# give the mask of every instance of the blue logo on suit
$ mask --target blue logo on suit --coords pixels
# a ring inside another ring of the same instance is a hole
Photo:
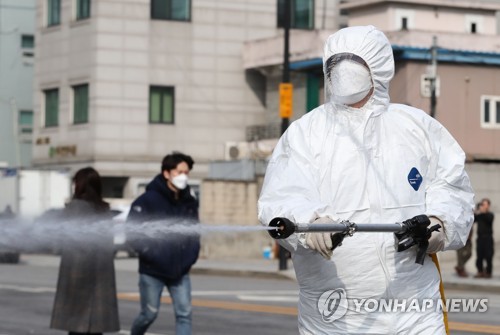
[[[417,168],[413,167],[410,171],[408,175],[408,181],[411,187],[416,191],[418,191],[419,188],[423,180],[423,179],[420,173]]]

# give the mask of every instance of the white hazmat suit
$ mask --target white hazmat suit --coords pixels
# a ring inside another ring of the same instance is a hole
[[[468,176],[464,170],[465,155],[459,145],[441,124],[421,110],[406,105],[390,103],[388,88],[394,73],[394,60],[391,46],[384,34],[372,26],[345,28],[330,36],[325,44],[324,59],[326,103],[292,123],[280,140],[269,163],[259,201],[259,220],[266,226],[274,217],[285,217],[296,223],[313,223],[316,219],[349,220],[356,223],[389,223],[400,222],[421,214],[438,218],[444,226],[443,239],[437,250],[457,249],[464,245],[473,221],[473,194]],[[394,233],[358,233],[344,239],[329,260],[308,247],[304,233],[296,233],[281,242],[291,253],[300,289],[298,310],[299,332],[306,334],[445,334],[442,310],[432,308],[418,312],[407,312],[397,308],[392,312],[357,309],[352,304],[353,299],[372,299],[376,301],[395,299],[432,299],[436,304],[440,297],[440,274],[429,256],[422,265],[415,264],[416,246],[401,252],[396,251]],[[365,63],[372,81],[369,87],[362,81],[367,75],[351,64],[342,67],[346,73],[354,71],[346,77],[335,66],[345,61]],[[362,108],[347,107],[353,97],[359,101],[368,90],[371,95]],[[341,81],[351,83],[353,87],[333,87]],[[325,298],[330,297],[329,305],[323,311],[321,305],[325,302]]]

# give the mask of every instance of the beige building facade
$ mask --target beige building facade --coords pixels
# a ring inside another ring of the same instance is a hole
[[[437,101],[435,117],[446,126],[465,150],[470,161],[500,161],[500,3],[493,1],[476,1],[472,3],[467,1],[436,0],[416,1],[411,0],[397,1],[353,0],[340,5],[343,10],[348,12],[348,26],[373,24],[385,32],[393,47],[396,64],[396,72],[390,88],[392,102],[409,104],[430,112],[430,99],[426,78],[430,76],[432,38],[437,37]],[[333,32],[320,30],[294,33],[291,39],[291,65],[296,77],[305,78],[315,76],[320,79],[315,92],[309,92],[321,103],[323,98],[322,49],[325,40]],[[246,43],[245,47],[244,66],[249,69],[259,68],[271,73],[273,68],[279,66],[283,51],[279,47],[280,37]],[[275,81],[277,77],[270,75],[268,81]],[[297,86],[305,86],[303,78]]]
[[[278,23],[278,9],[280,1],[256,0],[98,0],[44,0],[37,2],[37,19],[35,73],[35,116],[33,161],[35,166],[69,168],[73,171],[83,166],[92,165],[105,177],[105,190],[108,197],[134,197],[143,190],[144,183],[159,172],[161,157],[174,150],[192,155],[196,162],[192,178],[196,182],[207,176],[209,161],[225,159],[228,142],[246,141],[246,127],[266,123],[266,81],[261,72],[243,68],[243,48],[246,41],[263,39],[284,34]],[[321,28],[333,30],[338,16],[337,1],[296,0],[296,23],[306,30]]]

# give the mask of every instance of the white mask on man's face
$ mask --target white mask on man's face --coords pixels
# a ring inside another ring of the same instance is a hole
[[[330,76],[332,91],[332,100],[337,103],[347,105],[351,105],[360,101],[368,95],[372,87],[372,79],[369,70],[364,66],[355,61],[343,60],[337,64],[332,68]]]
[[[185,174],[183,173],[176,176],[171,179],[172,184],[178,189],[181,190],[185,189],[187,186],[188,180],[188,176]]]

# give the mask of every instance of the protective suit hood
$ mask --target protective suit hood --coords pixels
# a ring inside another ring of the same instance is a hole
[[[334,92],[330,79],[332,62],[331,61],[332,56],[345,55],[354,55],[354,58],[359,58],[366,63],[370,73],[374,90],[373,94],[365,106],[365,110],[372,114],[377,115],[387,108],[390,102],[389,93],[389,83],[394,74],[394,61],[392,48],[390,43],[384,34],[373,26],[356,26],[342,29],[330,36],[325,43],[323,61],[323,67],[325,78],[325,103],[336,105],[336,111],[344,107],[335,101],[333,94]]]

